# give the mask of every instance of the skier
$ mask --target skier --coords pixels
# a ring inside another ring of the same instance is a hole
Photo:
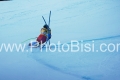
[[[46,42],[47,45],[47,41],[49,41],[49,45],[50,45],[51,33],[51,29],[49,28],[50,24],[51,11],[50,10],[49,19],[48,26],[43,16],[42,17],[45,23],[45,24],[41,30],[40,29],[41,34],[37,37],[36,41],[34,42],[29,43],[29,46],[36,47],[37,47]],[[44,46],[43,45],[43,47],[44,47]]]
[[[41,30],[41,34],[37,37],[36,41],[39,42],[39,45],[44,43],[48,41],[50,38],[51,40],[51,30],[47,24],[45,24]]]

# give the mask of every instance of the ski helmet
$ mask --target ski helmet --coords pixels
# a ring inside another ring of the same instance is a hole
[[[43,27],[47,29],[49,28],[49,27],[46,23]]]

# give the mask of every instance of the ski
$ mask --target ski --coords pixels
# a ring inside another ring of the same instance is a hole
[[[42,15],[42,17],[45,23],[45,25],[46,23],[50,29],[50,20],[51,16],[51,12],[50,10],[49,16],[49,20],[48,24],[47,24],[45,19]],[[46,45],[49,40],[49,46],[50,44],[50,38],[47,42],[46,40]],[[43,45],[43,47],[44,47],[44,46]]]

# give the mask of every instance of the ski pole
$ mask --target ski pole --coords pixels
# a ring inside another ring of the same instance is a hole
[[[47,24],[43,16],[42,15],[43,21],[44,19],[45,24]]]

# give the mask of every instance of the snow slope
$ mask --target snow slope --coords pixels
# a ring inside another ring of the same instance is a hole
[[[11,43],[16,43],[18,44],[27,39],[36,37],[40,34],[40,30],[44,24],[44,22],[40,16],[44,16],[46,20],[48,19],[48,15],[50,10],[52,11],[51,21],[52,37],[51,41],[52,43],[56,43],[61,40],[61,43],[68,43],[72,40],[77,40],[79,41],[84,40],[83,44],[88,43],[92,44],[92,40],[95,39],[95,48],[99,50],[99,45],[102,43],[107,43],[105,44],[113,43],[115,44],[120,43],[120,30],[119,32],[120,24],[120,10],[120,1],[118,0],[112,1],[114,0],[68,0],[70,1],[64,0],[49,0],[51,1],[43,0],[37,0],[33,1],[29,0],[12,0],[14,1],[0,2],[0,48],[2,44],[3,43],[7,44],[8,43],[13,44]],[[111,53],[107,51],[108,52],[88,52],[90,53],[84,52],[75,52],[77,53],[71,52],[59,52],[57,51],[53,53],[49,51],[47,52],[46,53],[44,49],[42,53],[38,47],[37,49],[33,49],[33,52],[18,52],[14,49],[13,52],[5,52],[5,50],[0,51],[0,80],[63,80],[115,80],[119,80],[120,76],[120,72],[119,74],[120,68],[120,53],[119,55],[120,50],[117,52],[113,52]],[[28,43],[27,41],[26,44]]]

